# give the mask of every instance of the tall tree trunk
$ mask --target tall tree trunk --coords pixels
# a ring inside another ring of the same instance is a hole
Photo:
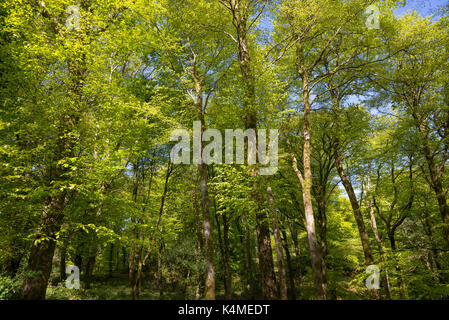
[[[346,175],[345,171],[343,167],[340,151],[339,139],[337,136],[334,141],[334,148],[336,167],[339,175],[347,194],[349,198],[358,229],[361,240],[366,265],[372,265],[374,262],[370,245],[369,240],[368,234],[366,230],[362,214],[351,182]]]
[[[304,206],[305,220],[305,225],[308,237],[309,249],[312,266],[312,272],[314,283],[315,293],[316,299],[321,300],[327,299],[327,292],[326,281],[323,277],[323,264],[322,251],[316,236],[315,219],[314,215],[311,190],[312,186],[311,155],[311,143],[310,114],[311,109],[308,77],[303,68],[298,67],[298,72],[302,79],[302,90],[304,107],[303,122],[303,163],[304,177],[298,168],[297,159],[287,134],[286,137],[287,144],[292,162],[292,167],[301,185]],[[297,56],[302,57],[302,48],[298,44],[297,51]]]
[[[328,293],[327,272],[326,258],[327,256],[327,224],[326,201],[326,188],[322,187],[319,196],[317,197],[318,207],[318,214],[319,234],[320,244],[322,255],[322,264],[321,262],[322,270],[322,275],[324,291]]]
[[[229,225],[228,220],[224,214],[223,217],[223,233],[224,255],[224,264],[225,272],[226,278],[225,276],[226,288],[225,295],[227,300],[231,300],[232,298],[232,277],[230,263],[230,257],[229,234]]]
[[[163,294],[163,290],[164,288],[163,286],[162,267],[162,255],[163,245],[162,241],[161,241],[158,247],[157,260],[157,284],[159,292],[159,296],[160,298]]]
[[[26,300],[45,299],[46,291],[47,286],[52,267],[52,262],[56,245],[55,238],[60,229],[64,218],[63,211],[65,206],[66,196],[66,191],[64,190],[46,198],[38,231],[31,247],[28,263],[28,270],[33,272],[34,275],[25,279],[21,297]],[[55,138],[56,146],[53,157],[54,161],[48,171],[51,175],[49,181],[58,181],[67,182],[65,175],[69,169],[59,167],[58,161],[74,155],[74,148],[77,142],[73,133],[75,131],[80,119],[80,105],[84,99],[82,91],[84,79],[86,74],[86,59],[85,48],[81,44],[77,50],[70,51],[71,55],[66,59],[68,76],[66,80],[67,90],[71,103],[70,108],[72,112],[65,112],[57,124],[58,128],[58,132]],[[51,25],[55,35],[60,33],[59,27],[54,25],[53,19],[46,17],[48,25]],[[82,1],[80,4],[82,10],[87,11],[90,5],[89,1]],[[78,33],[79,40],[84,40],[86,33]],[[45,9],[43,2],[39,4],[40,9]]]
[[[393,229],[392,231],[388,232],[388,238],[390,242],[390,246],[392,250],[396,267],[396,271],[398,272],[399,276],[399,281],[400,297],[401,299],[405,299],[405,287],[404,280],[402,275],[402,271],[399,265],[399,261],[397,255],[397,250],[395,238],[395,230]],[[388,227],[386,228],[390,230],[390,226],[386,226]]]
[[[110,243],[109,248],[109,255],[108,268],[109,266],[108,273],[108,277],[110,278],[112,277],[114,262],[114,247],[115,247],[113,243]]]
[[[215,206],[214,214],[216,223],[216,227],[218,236],[220,253],[222,267],[225,268],[225,263],[226,265],[225,258],[225,254],[224,249],[223,238],[221,228],[221,223],[219,214],[217,212],[215,204],[215,199],[214,201],[214,208]],[[223,283],[225,290],[225,296],[227,296],[229,290],[228,288],[227,275],[226,270],[223,276]]]
[[[120,245],[117,243],[116,242],[115,249],[115,269],[114,267],[115,272],[119,273],[120,272],[119,268],[120,258]]]
[[[311,138],[310,119],[310,113],[311,107],[309,101],[309,97],[308,78],[303,76],[303,95],[304,109],[303,122],[303,134],[304,138],[303,149],[303,160],[304,176],[302,185],[303,187],[303,198],[306,222],[312,266],[312,270],[314,281],[315,293],[317,300],[324,300],[327,298],[327,294],[325,286],[325,281],[323,277],[323,262],[321,249],[317,240],[315,229],[315,224],[311,192],[312,182],[311,159],[311,146],[310,142]]]
[[[384,252],[383,245],[378,232],[376,219],[375,217],[374,210],[371,198],[370,200],[367,201],[370,214],[371,225],[375,238],[381,258],[381,262],[385,262],[385,256]],[[391,287],[388,270],[385,270],[385,277],[383,277],[384,286],[386,298],[387,300],[391,300]],[[367,192],[369,192],[369,181],[368,184],[368,188]]]
[[[60,275],[60,281],[62,282],[66,280],[66,260],[68,240],[66,239],[65,238],[61,247],[60,256],[60,269],[59,267]]]
[[[423,141],[423,152],[428,166],[431,182],[431,186],[435,193],[438,203],[440,213],[443,223],[443,231],[446,242],[449,244],[449,208],[446,197],[446,193],[443,187],[442,179],[443,175],[442,169],[435,163],[435,156],[430,147],[427,134],[423,124],[421,122],[418,127]]]
[[[208,189],[208,165],[202,162],[199,166],[200,175],[201,197],[201,204],[203,217],[204,242],[206,257],[206,271],[205,292],[205,296],[206,300],[215,300],[215,281],[214,258],[214,248],[210,212],[210,203]],[[201,136],[205,130],[204,123],[203,119],[202,124]]]
[[[194,187],[194,192],[193,207],[195,215],[195,224],[197,237],[197,241],[196,264],[196,275],[195,296],[195,300],[199,300],[201,295],[200,291],[201,289],[201,277],[202,273],[200,270],[200,261],[202,249],[202,232],[201,221],[198,202],[197,180]]]
[[[286,254],[286,259],[288,270],[289,279],[290,299],[292,300],[296,300],[295,276],[293,270],[290,251],[289,249],[288,242],[287,234],[285,230],[283,230],[282,233],[282,243],[284,250]]]
[[[244,230],[244,235],[246,264],[246,279],[247,283],[245,291],[249,291],[249,296],[251,300],[255,300],[255,294],[253,268],[253,263],[251,243],[251,232],[250,227],[247,222],[247,218],[244,213],[242,216],[242,222]]]
[[[4,273],[8,276],[12,278],[15,277],[19,269],[21,261],[22,261],[22,254],[18,253],[18,254],[6,259],[8,260],[4,262]]]
[[[267,188],[269,207],[271,212],[272,218],[273,230],[275,241],[276,250],[278,266],[279,277],[280,297],[281,300],[288,300],[287,293],[287,285],[286,272],[282,245],[278,221],[276,213],[273,206],[273,197],[272,190],[269,185]]]
[[[36,241],[32,244],[28,264],[28,269],[36,274],[25,279],[22,294],[23,299],[28,300],[41,300],[45,299],[48,282],[52,267],[52,262],[56,244],[55,238],[57,233],[60,229],[64,215],[62,213],[65,200],[65,193],[50,198],[44,208],[40,225],[40,229],[35,240],[42,240],[38,242]]]
[[[87,257],[85,273],[85,288],[90,290],[92,281],[94,266],[95,266],[97,250],[97,238],[95,234],[91,239],[92,243],[91,247],[89,251],[89,256]]]
[[[132,299],[135,300],[140,300],[140,287],[141,265],[142,246],[136,242],[140,240],[140,234],[136,219],[132,218],[131,220],[133,224],[133,230],[132,230],[135,241],[130,250],[129,259],[129,278],[131,287]],[[134,163],[133,166],[133,178],[132,199],[134,203],[137,203],[138,189],[139,184],[138,177],[138,164]]]
[[[301,258],[300,253],[301,255],[300,247],[298,239],[298,234],[295,228],[296,227],[294,227],[290,229],[290,231],[292,236],[293,244],[294,242],[294,247],[296,263],[296,273],[298,277],[299,291],[300,292],[299,297],[300,299],[302,296],[303,287],[302,270]]]
[[[257,124],[256,93],[255,79],[252,68],[247,36],[248,28],[248,20],[251,14],[250,5],[249,1],[244,0],[232,1],[229,8],[232,12],[233,18],[233,24],[235,28],[237,36],[238,58],[241,73],[243,78],[244,94],[244,121],[246,130],[250,129],[257,130]],[[262,280],[262,288],[264,299],[277,299],[277,287],[272,252],[270,232],[266,214],[261,206],[263,202],[263,197],[258,189],[260,182],[260,176],[259,179],[254,179],[252,190],[252,196],[256,205],[256,225],[259,261],[259,268]],[[250,165],[249,172],[250,176],[255,177],[259,174],[256,165]]]
[[[129,271],[129,263],[127,263],[127,251],[125,247],[123,245],[122,250],[122,259],[123,269],[125,269],[128,274]]]
[[[374,261],[370,245],[368,234],[366,230],[361,210],[351,182],[347,176],[343,166],[343,160],[341,155],[339,135],[340,133],[340,121],[339,117],[340,113],[340,101],[334,90],[330,90],[332,97],[333,110],[335,115],[334,125],[335,127],[335,135],[333,144],[333,148],[335,160],[335,164],[340,178],[347,194],[349,198],[352,209],[357,225],[364,253],[365,265],[372,265]]]
[[[435,266],[436,272],[436,278],[437,282],[441,283],[445,282],[443,277],[441,273],[442,269],[441,264],[439,260],[438,253],[434,246],[435,246],[434,242],[432,229],[429,220],[430,218],[427,205],[427,201],[425,199],[424,206],[424,216],[423,223],[425,232],[428,237],[430,245],[431,246],[429,250],[428,249],[430,258],[431,257],[430,261],[432,261]]]

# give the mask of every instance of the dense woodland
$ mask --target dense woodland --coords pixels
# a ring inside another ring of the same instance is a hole
[[[0,299],[441,299],[449,298],[449,207],[448,203],[449,111],[449,9],[447,3],[429,17],[415,11],[395,14],[407,1],[337,0],[51,0],[6,0],[0,7]],[[209,129],[278,129],[278,168],[274,175],[260,175],[261,164],[174,163],[169,155],[176,142],[171,139],[172,130],[183,127],[191,132],[195,121],[199,121],[201,133]],[[81,288],[72,290],[66,287],[66,266],[80,267]],[[379,269],[379,288],[368,288],[366,284],[374,265]],[[379,14],[366,10],[373,4],[379,9]]]

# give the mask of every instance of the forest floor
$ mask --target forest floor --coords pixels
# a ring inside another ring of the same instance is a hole
[[[97,276],[93,278],[91,285],[89,289],[84,288],[83,286],[79,289],[67,289],[64,282],[58,282],[54,281],[47,287],[47,300],[131,300],[131,291],[128,276],[128,274],[115,274],[111,276]],[[165,284],[163,293],[159,295],[159,290],[153,281],[148,280],[143,282],[140,294],[140,300],[175,300],[194,299],[193,293],[195,288],[188,288],[187,290],[176,285],[169,284]],[[217,299],[224,299],[225,296],[223,288],[217,287]],[[234,292],[234,299],[245,299],[240,292]]]
[[[93,277],[89,290],[82,285],[80,289],[67,289],[64,282],[52,281],[47,288],[47,300],[130,300],[132,299],[129,281],[127,273],[115,274],[111,276],[106,275]],[[140,292],[140,300],[194,300],[195,287],[183,288],[175,284],[168,283],[164,285],[164,289],[161,295],[154,280],[147,280],[143,282]],[[359,299],[358,294],[349,288],[346,287],[342,292],[338,292],[332,299],[340,300],[346,298],[355,299]],[[310,284],[303,287],[302,296],[297,289],[297,299],[308,299],[313,297],[313,292],[312,281]],[[222,285],[220,282],[216,284],[216,300],[225,300],[225,293]],[[249,299],[249,297],[235,286],[233,293],[233,299]],[[256,299],[261,298],[256,296]]]

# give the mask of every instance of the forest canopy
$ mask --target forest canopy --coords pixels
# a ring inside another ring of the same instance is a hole
[[[449,116],[449,3],[443,1],[431,12],[397,10],[410,7],[406,0],[157,0],[10,0],[0,3],[0,299],[189,299],[344,300],[449,299],[449,206],[448,202]]]

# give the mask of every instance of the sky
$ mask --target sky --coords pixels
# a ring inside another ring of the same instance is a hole
[[[432,14],[435,10],[449,2],[448,0],[408,0],[406,6],[402,8],[396,10],[395,14],[400,15],[408,11],[409,10],[414,9],[418,11],[421,15],[426,16]]]
[[[401,8],[395,10],[396,15],[398,16],[410,10],[416,9],[422,16],[426,16],[431,14],[435,12],[438,8],[446,4],[449,4],[449,0],[408,0],[405,6]],[[269,17],[265,15],[260,22],[259,27],[266,30],[270,30],[272,28],[272,24]]]

